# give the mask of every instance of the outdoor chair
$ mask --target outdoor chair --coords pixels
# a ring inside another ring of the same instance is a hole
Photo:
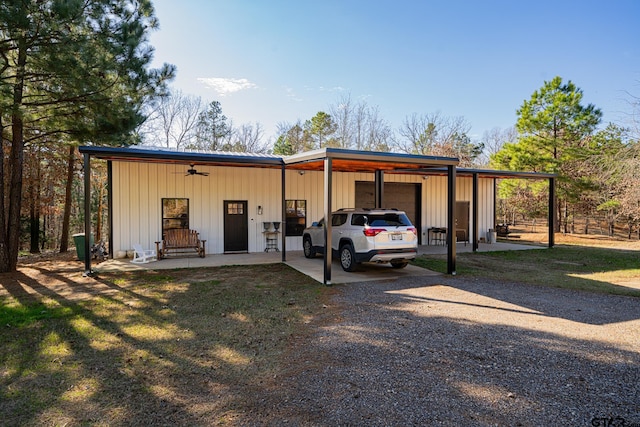
[[[151,249],[149,250],[144,250],[140,244],[133,244],[134,253],[133,258],[131,262],[138,264],[146,263],[157,260],[156,251]]]

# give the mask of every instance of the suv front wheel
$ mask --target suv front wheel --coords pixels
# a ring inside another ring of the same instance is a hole
[[[353,248],[350,244],[344,244],[340,249],[339,256],[340,254],[340,262],[342,267],[344,271],[351,272],[355,271],[357,264],[355,258],[355,254]]]

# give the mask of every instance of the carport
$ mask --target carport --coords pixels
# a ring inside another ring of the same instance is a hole
[[[332,205],[332,186],[333,172],[374,172],[374,188],[375,208],[383,207],[384,179],[384,173],[419,173],[426,174],[432,171],[444,171],[447,176],[447,227],[452,230],[455,222],[455,209],[456,167],[459,162],[457,158],[403,154],[383,152],[368,152],[330,148],[325,148],[284,158],[285,168],[303,171],[324,171],[324,217],[329,218],[333,210]],[[447,233],[447,274],[456,274],[456,239],[454,233]],[[331,246],[325,244],[324,253],[324,284],[331,285]],[[331,242],[332,225],[330,221],[325,221],[325,242]],[[285,185],[283,173],[283,186]]]
[[[477,223],[478,211],[478,179],[493,179],[493,217],[495,223],[497,216],[497,181],[501,179],[514,179],[547,180],[548,182],[548,247],[553,247],[555,243],[554,240],[556,197],[555,181],[557,174],[534,172],[507,171],[484,169],[462,168],[458,168],[456,172],[456,176],[464,176],[472,178],[472,206],[474,207],[471,213],[471,220],[474,225],[471,237],[472,245],[472,249],[474,252],[478,250],[479,239]],[[447,169],[441,168],[440,170],[428,169],[411,172],[427,175],[445,175],[449,173]]]

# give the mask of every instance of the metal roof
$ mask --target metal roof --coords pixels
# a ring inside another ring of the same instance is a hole
[[[162,147],[114,147],[83,146],[79,147],[80,153],[87,154],[100,159],[115,161],[140,161],[162,163],[176,163],[202,165],[215,165],[257,167],[280,167],[284,164],[281,157],[267,154],[224,152],[210,152],[169,149]]]
[[[457,166],[459,162],[457,158],[385,152],[373,152],[333,148],[325,148],[283,157],[271,154],[231,152],[215,152],[191,150],[179,150],[175,148],[143,146],[120,147],[80,146],[79,152],[104,160],[187,164],[275,168],[280,168],[284,165],[287,169],[323,171],[325,159],[332,159],[332,171],[345,172],[370,172],[382,170],[386,172],[428,175],[447,175],[447,166]],[[513,178],[546,179],[556,177],[555,174],[531,172],[502,171],[486,169],[456,168],[456,173],[460,176],[470,176],[476,174],[483,178]]]

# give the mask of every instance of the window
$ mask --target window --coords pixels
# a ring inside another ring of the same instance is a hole
[[[366,224],[367,218],[365,215],[361,214],[354,214],[352,217],[351,224],[355,226],[363,226]]]
[[[332,216],[332,226],[341,226],[346,223],[348,215],[346,214],[335,214],[333,215]]]
[[[412,226],[411,222],[405,214],[386,213],[382,215],[378,214],[373,214],[367,215],[367,221],[368,225],[373,226]]]
[[[163,239],[166,230],[173,229],[189,229],[189,199],[183,198],[162,198],[162,231]]]
[[[306,200],[286,200],[286,236],[302,236],[303,232],[306,227]]]
[[[227,214],[230,215],[244,215],[244,203],[242,202],[229,202],[227,205]]]

